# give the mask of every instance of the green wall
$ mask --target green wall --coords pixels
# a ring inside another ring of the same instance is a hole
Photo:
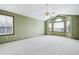
[[[79,39],[79,23],[78,25],[79,21],[79,16],[77,14],[76,16],[72,16],[72,38],[77,39]]]
[[[0,43],[6,42],[10,41],[17,40],[24,38],[29,38],[30,37],[37,36],[44,35],[44,21],[40,21],[32,18],[20,15],[9,12],[3,11],[1,9],[0,13],[7,14],[8,15],[12,15],[16,18],[14,20],[15,30],[14,35],[0,36]]]
[[[71,18],[72,23],[71,21],[72,25],[71,23],[72,29],[71,38],[75,39],[79,39],[79,23],[78,25],[79,21],[79,15],[66,15],[66,16],[70,16]],[[62,17],[65,17],[63,16],[61,17],[62,16],[58,16],[53,19],[50,19],[46,21],[45,22],[45,34],[48,35],[52,35],[65,36],[66,38],[66,32],[65,31],[63,32],[48,32],[47,27],[47,23],[52,20],[56,20],[55,19],[60,17],[63,18],[64,21],[66,19]],[[66,27],[65,28],[66,30]]]

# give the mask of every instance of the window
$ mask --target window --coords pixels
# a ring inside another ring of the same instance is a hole
[[[13,34],[14,33],[13,30],[13,16],[1,15],[0,16],[0,35],[4,35]]]
[[[62,19],[57,19],[56,22],[53,23],[54,28],[54,32],[64,32],[64,21],[63,23]]]
[[[70,25],[70,21],[68,20],[66,25],[67,27],[67,32],[70,32],[70,27],[71,29]]]
[[[62,19],[58,19],[55,21],[62,21]]]
[[[52,31],[52,23],[48,23],[48,31]]]

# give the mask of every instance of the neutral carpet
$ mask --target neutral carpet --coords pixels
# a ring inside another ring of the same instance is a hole
[[[6,55],[78,55],[79,53],[79,40],[76,40],[64,37],[55,36],[49,35],[43,35],[45,36],[34,37],[29,39],[25,39],[17,41],[7,43],[3,44],[0,45],[0,54],[3,55],[3,54]]]

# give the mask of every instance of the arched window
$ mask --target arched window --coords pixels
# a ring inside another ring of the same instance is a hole
[[[63,20],[61,19],[56,19],[56,22],[61,21]]]

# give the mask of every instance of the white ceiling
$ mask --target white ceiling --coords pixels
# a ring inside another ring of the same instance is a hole
[[[45,20],[44,13],[44,9],[46,8],[45,4],[0,4],[0,9],[3,10],[12,12],[26,16],[27,16],[38,19],[39,20]],[[75,15],[79,15],[79,4],[49,4],[48,7],[50,12],[55,12],[60,14],[64,14]]]

